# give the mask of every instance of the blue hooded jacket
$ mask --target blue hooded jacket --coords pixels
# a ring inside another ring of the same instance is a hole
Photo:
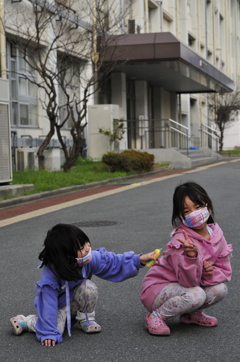
[[[71,334],[70,305],[75,287],[93,275],[95,275],[105,280],[116,282],[120,282],[137,275],[140,268],[145,267],[140,262],[139,255],[135,255],[133,251],[122,253],[124,254],[116,254],[112,252],[108,252],[104,247],[96,250],[92,251],[92,260],[82,268],[82,272],[83,278],[76,281],[65,281],[56,276],[47,266],[44,266],[41,278],[41,280],[36,283],[36,288],[37,294],[35,299],[34,306],[37,311],[38,315],[36,326],[36,336],[39,341],[42,342],[47,339],[50,339],[58,343],[62,342],[62,335],[57,328],[57,321],[58,309],[67,306],[67,323],[69,336]]]

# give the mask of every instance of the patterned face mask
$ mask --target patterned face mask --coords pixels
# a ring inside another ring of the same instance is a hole
[[[81,258],[75,258],[77,262],[78,265],[82,266],[89,263],[91,261],[92,257],[91,247],[90,246],[88,254]]]
[[[193,228],[198,227],[204,224],[208,219],[210,215],[209,211],[208,211],[207,207],[205,207],[200,209],[199,209],[192,212],[187,215],[185,219],[183,218],[181,218],[184,225],[190,228]]]

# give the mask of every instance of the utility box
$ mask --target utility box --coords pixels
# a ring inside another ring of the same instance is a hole
[[[33,170],[37,169],[38,165],[37,152],[38,149],[34,147],[35,148],[20,148],[16,149],[15,160],[16,158],[16,170],[18,171],[22,171],[26,169]]]
[[[109,137],[99,133],[100,128],[108,129],[113,132],[113,128],[114,120],[119,120],[119,106],[112,104],[105,104],[103,105],[96,105],[88,106],[88,156],[94,159],[100,160],[103,154],[107,152],[112,151],[109,140]]]
[[[11,145],[10,119],[9,100],[9,83],[7,79],[0,78],[0,184],[9,183],[12,181],[12,166]]]

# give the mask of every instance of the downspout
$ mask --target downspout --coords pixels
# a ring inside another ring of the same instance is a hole
[[[230,58],[229,53],[229,41],[230,43],[229,34],[229,1],[226,0],[225,5],[226,23],[225,21],[226,27],[226,37],[225,41],[226,49],[226,72],[228,76],[230,73],[230,69],[229,62]]]
[[[205,36],[206,52],[206,61],[208,58],[208,32],[207,15],[207,4],[205,1]],[[207,125],[209,125],[209,97],[208,92],[206,98],[207,115]],[[202,145],[200,146],[204,147],[203,132],[202,133]]]
[[[179,19],[179,0],[176,0],[176,19],[177,35],[178,40],[180,38],[180,34]]]
[[[95,64],[94,57],[94,56],[97,52],[97,37],[96,20],[96,0],[92,0],[92,59]]]
[[[99,54],[97,51],[97,30],[96,7],[96,0],[92,0],[92,51],[91,58],[93,67],[94,81],[94,97],[95,99],[97,95],[95,91],[96,87],[97,72],[97,68],[96,65],[99,59]]]
[[[216,14],[218,13],[218,9],[216,7],[216,3],[215,0],[212,4],[212,14],[213,30],[213,63],[216,67]]]
[[[201,27],[201,23],[200,18],[201,20],[200,14],[201,16],[200,1],[202,0],[198,0],[197,2],[198,20],[198,53],[201,54],[201,32],[202,28]],[[201,132],[201,131],[203,120],[202,121],[203,115],[202,106],[202,102],[203,96],[202,98],[202,93],[200,93],[199,101],[200,107],[200,128],[199,132]]]
[[[148,4],[148,0],[145,0],[145,20],[146,18],[145,25],[145,33],[149,33],[149,11]]]
[[[162,1],[158,1],[157,3],[158,3],[160,11],[160,32],[163,32],[163,12]]]
[[[4,21],[4,1],[2,0],[2,3],[0,3],[0,77],[6,79],[6,47],[5,40]]]

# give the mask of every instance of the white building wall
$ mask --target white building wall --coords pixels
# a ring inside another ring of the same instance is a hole
[[[136,25],[139,25],[141,33],[147,32],[169,31],[174,35],[210,62],[229,77],[236,81],[240,71],[240,45],[239,41],[240,27],[239,0],[213,0],[208,2],[201,0],[167,0],[150,2],[146,13],[145,0],[134,0],[126,15],[128,19],[135,19]],[[181,105],[178,104],[177,96],[170,93],[160,87],[154,90],[154,102],[153,100],[155,118],[177,118],[182,119],[183,124],[191,127],[191,133],[195,135],[201,123],[208,125],[210,121],[208,115],[208,103],[206,94],[181,95]],[[126,74],[112,74],[112,104],[119,104],[119,117],[127,118],[126,89]],[[46,118],[45,112],[39,102],[38,111],[38,127],[20,127],[16,128],[19,137],[29,135],[35,138],[46,135],[49,129],[49,122]],[[136,117],[142,115],[148,119],[148,84],[143,80],[136,83]],[[224,148],[229,148],[240,145],[240,127],[239,120],[225,131]],[[84,1],[73,1],[73,7],[81,11],[83,20],[91,22],[91,16]],[[23,2],[29,10],[29,1],[25,0],[21,3],[6,2],[6,11],[12,15],[11,9],[19,9]],[[15,37],[17,33],[15,18],[11,17],[6,18],[8,29]],[[119,1],[114,0],[116,5],[115,10],[119,12],[131,2],[123,0]],[[92,66],[90,62],[85,72],[87,80],[92,71]],[[88,106],[97,103],[97,97],[92,95],[88,102]],[[121,148],[126,148],[127,140],[125,133],[124,139],[121,143]],[[127,18],[123,20],[123,25],[119,32],[126,30]],[[50,29],[44,40],[50,39],[54,31]],[[190,99],[195,99],[194,108],[191,109]],[[69,131],[64,129],[63,134],[69,137]],[[56,58],[52,60],[52,66],[56,65]],[[179,117],[178,112],[180,108],[183,115]],[[84,84],[81,85],[80,94],[84,89]],[[86,130],[87,139],[89,137],[87,125]],[[109,0],[109,5],[113,4],[112,0]],[[147,19],[149,23],[147,28]]]

